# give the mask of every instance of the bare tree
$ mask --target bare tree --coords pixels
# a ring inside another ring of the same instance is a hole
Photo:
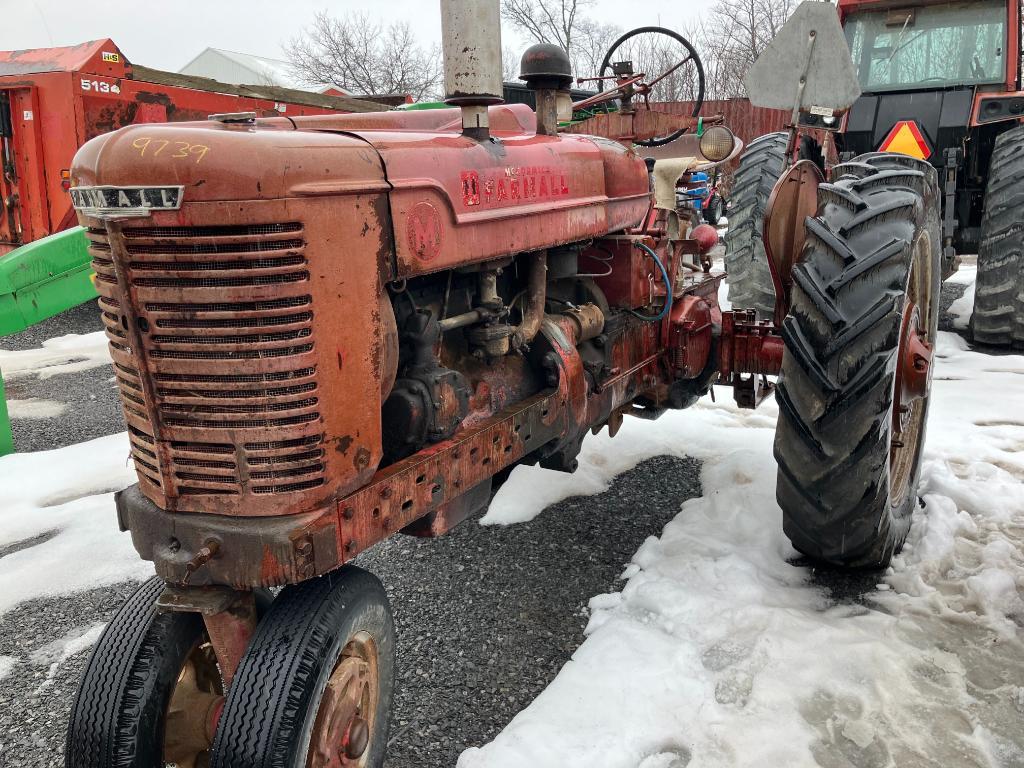
[[[575,76],[595,76],[608,47],[621,32],[617,26],[599,23],[585,15],[585,10],[593,4],[593,0],[502,0],[502,18],[532,41],[556,44],[568,52]]]
[[[798,4],[798,0],[716,0],[709,13],[699,22],[682,31],[698,51],[704,65],[706,77],[706,99],[745,97],[742,81],[749,68],[776,34]],[[502,0],[502,18],[530,40],[557,44],[568,52],[576,76],[597,76],[604,54],[623,30],[614,25],[599,23],[586,14],[595,0]],[[635,71],[655,76],[671,68],[683,49],[665,36],[645,35],[634,39],[617,53],[617,57],[633,59]],[[654,99],[661,101],[686,100],[695,98],[697,91],[696,69],[688,65],[671,74],[658,84]]]
[[[285,50],[295,76],[309,85],[330,84],[354,94],[411,94],[415,101],[437,97],[442,77],[441,53],[437,47],[425,48],[419,45],[408,22],[396,23],[386,27],[362,13],[350,13],[340,19],[319,11],[308,29],[288,43]]]
[[[603,59],[611,46],[622,33],[622,29],[615,25],[600,23],[588,18],[582,18],[578,22],[573,44],[573,48],[569,51],[575,75],[579,77],[591,77],[598,76]]]
[[[580,13],[583,8],[592,4],[593,0],[502,0],[501,16],[536,42],[555,43],[567,51],[571,50],[573,39]]]
[[[521,59],[521,55],[512,48],[504,46],[502,50],[502,77],[504,82],[515,82],[519,79]]]
[[[746,72],[776,35],[798,4],[797,0],[718,0],[708,17],[689,32],[704,61],[708,85],[708,98],[724,99],[746,96],[742,82]]]

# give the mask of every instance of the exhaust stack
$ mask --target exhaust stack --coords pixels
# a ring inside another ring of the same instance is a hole
[[[462,108],[463,134],[478,139],[486,139],[489,134],[488,105],[503,103],[503,95],[500,23],[500,0],[441,0],[442,41],[444,66],[445,103]]]

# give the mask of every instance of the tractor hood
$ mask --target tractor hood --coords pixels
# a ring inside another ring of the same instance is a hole
[[[204,122],[129,126],[89,141],[76,154],[72,168],[73,187],[113,186],[162,188],[180,186],[184,202],[281,199],[306,195],[385,190],[387,186],[381,158],[371,145],[353,135],[295,130],[290,119],[257,120],[257,126]]]
[[[645,162],[633,150],[611,140],[580,135],[537,135],[532,111],[526,105],[491,107],[490,136],[482,141],[462,135],[457,110],[371,113],[303,118],[129,126],[89,142],[77,153],[72,170],[73,200],[84,216],[117,217],[153,213],[159,226],[184,225],[189,219],[186,209],[194,203],[252,202],[387,193],[394,229],[399,277],[510,253],[531,251],[602,236],[640,224],[650,205],[650,186]],[[230,215],[245,215],[242,205]]]

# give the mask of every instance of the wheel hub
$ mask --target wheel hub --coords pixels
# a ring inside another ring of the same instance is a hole
[[[307,768],[346,768],[365,765],[371,745],[378,690],[376,655],[372,639],[362,633],[348,643],[330,677],[320,703],[312,735]]]
[[[207,764],[208,753],[211,747],[218,720],[223,709],[225,699],[220,690],[219,676],[210,645],[204,643],[193,650],[181,671],[170,702],[164,727],[164,761],[185,768],[197,768]]]
[[[919,307],[913,302],[908,302],[904,311],[899,348],[898,348],[893,410],[893,442],[896,447],[900,447],[902,436],[912,416],[914,404],[927,397],[930,385],[930,375],[933,352],[933,347],[927,340],[926,331],[921,328]]]

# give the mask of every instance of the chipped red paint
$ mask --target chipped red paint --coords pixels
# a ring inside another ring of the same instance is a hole
[[[769,321],[756,321],[754,311],[740,310],[723,314],[722,338],[719,347],[718,369],[726,380],[734,373],[766,375],[777,376],[781,370],[783,351],[783,344],[775,326]]]
[[[227,610],[203,615],[205,626],[216,655],[225,687],[229,688],[257,624],[257,616],[254,595],[250,592],[242,594]],[[213,714],[214,725],[219,717],[221,706]]]
[[[407,216],[407,231],[410,248],[420,261],[429,261],[436,257],[440,251],[444,238],[444,229],[440,215],[435,207],[430,202],[422,201],[412,207]]]

